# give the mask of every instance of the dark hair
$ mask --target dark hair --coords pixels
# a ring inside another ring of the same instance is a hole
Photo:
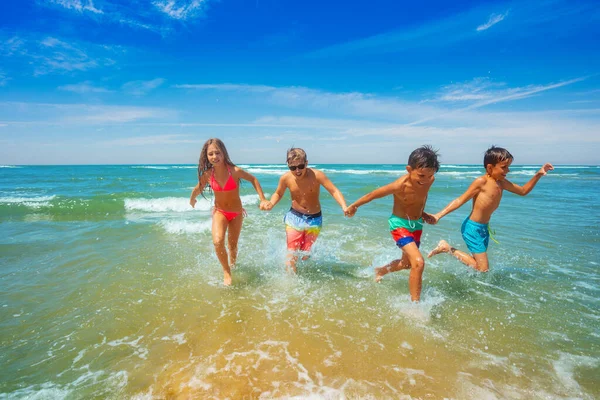
[[[437,172],[440,166],[438,159],[438,152],[430,145],[423,145],[415,150],[410,154],[408,162],[408,166],[414,169],[421,168],[429,168],[433,169]]]
[[[488,164],[495,165],[500,162],[508,160],[512,160],[514,159],[511,153],[507,150],[503,148],[492,145],[485,153],[483,163],[485,169]]]
[[[229,156],[228,152],[224,144],[220,139],[216,138],[211,138],[206,141],[202,148],[199,159],[198,168],[198,180],[200,183],[202,175],[213,168],[211,163],[209,162],[207,154],[207,150],[209,145],[214,144],[219,148],[223,155],[225,163],[230,166],[236,166],[231,160]],[[210,191],[210,185],[206,184],[208,185]]]

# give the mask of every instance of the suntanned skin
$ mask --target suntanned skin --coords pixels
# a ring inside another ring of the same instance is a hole
[[[346,209],[346,215],[352,217],[359,207],[373,200],[390,195],[393,195],[393,214],[401,218],[415,221],[422,218],[427,222],[432,220],[432,216],[424,212],[425,205],[427,200],[428,192],[435,179],[434,176],[435,170],[428,168],[413,168],[407,165],[406,169],[408,173],[389,184],[375,190],[360,198]],[[378,283],[387,273],[410,268],[409,283],[409,289],[412,301],[419,301],[422,287],[422,276],[424,268],[424,260],[416,244],[414,242],[402,247],[403,255],[401,259],[396,259],[385,265],[375,269],[375,279]]]
[[[308,160],[294,159],[288,163],[288,167],[296,167],[299,165],[305,165],[305,168],[287,172],[281,176],[277,188],[271,197],[261,209],[266,210],[270,210],[280,201],[284,194],[286,189],[289,189],[292,201],[291,207],[295,210],[305,214],[315,214],[321,211],[320,198],[320,187],[323,186],[332,196],[344,211],[346,208],[346,203],[342,194],[323,172],[312,168],[308,168]],[[293,254],[288,254],[287,268],[296,273],[296,268],[297,256]]]
[[[499,206],[504,190],[523,196],[527,195],[547,172],[554,169],[550,163],[546,163],[525,185],[521,186],[514,184],[506,179],[512,159],[499,162],[494,165],[490,164],[486,165],[486,174],[476,179],[462,195],[448,204],[443,210],[433,215],[433,224],[437,223],[442,217],[459,208],[473,198],[472,210],[469,217],[472,221],[484,224],[488,224],[493,213]],[[441,240],[435,249],[429,253],[428,258],[440,253],[450,253],[460,261],[480,272],[487,272],[490,268],[487,253],[468,254],[452,247],[446,241]]]
[[[237,185],[236,189],[229,191],[214,191],[214,203],[216,209],[233,212],[243,212],[239,191],[239,183],[240,179],[251,182],[260,199],[260,208],[264,207],[266,200],[259,182],[254,176],[236,166],[227,166],[223,154],[217,145],[211,144],[207,149],[208,159],[214,170],[205,172],[200,178],[199,182],[193,190],[190,197],[190,206],[195,207],[197,199],[209,182],[210,176],[214,173],[215,179],[222,189],[229,178],[229,171]],[[221,212],[214,212],[212,222],[212,230],[213,242],[217,256],[222,266],[224,274],[224,283],[227,287],[232,284],[231,268],[235,268],[238,251],[238,242],[243,222],[243,214],[239,215],[229,222]],[[229,255],[225,248],[224,240],[227,233]]]

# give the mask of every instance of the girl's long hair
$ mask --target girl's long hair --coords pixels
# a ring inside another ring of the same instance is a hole
[[[199,159],[198,168],[198,180],[200,183],[202,175],[213,169],[212,164],[208,161],[207,150],[209,145],[214,144],[217,146],[222,153],[225,163],[229,166],[236,166],[231,160],[229,156],[228,152],[224,144],[220,139],[216,138],[211,138],[206,141],[202,148]],[[207,180],[207,185],[210,191],[210,185]]]

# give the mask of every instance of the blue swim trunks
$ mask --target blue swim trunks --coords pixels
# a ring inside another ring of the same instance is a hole
[[[488,252],[487,251],[490,236],[489,231],[489,224],[483,224],[470,220],[468,216],[464,221],[461,228],[462,236],[470,252],[475,254]]]

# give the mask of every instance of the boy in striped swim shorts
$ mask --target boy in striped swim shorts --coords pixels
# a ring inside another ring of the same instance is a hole
[[[548,171],[553,169],[552,165],[547,163],[522,187],[512,183],[506,179],[513,157],[506,149],[493,146],[486,151],[483,162],[486,174],[476,179],[462,195],[448,204],[443,210],[433,216],[433,224],[437,223],[442,217],[459,208],[469,200],[473,199],[472,211],[462,224],[461,229],[462,236],[472,256],[451,246],[445,240],[441,240],[435,249],[429,253],[428,258],[440,253],[448,253],[452,255],[464,264],[481,272],[486,272],[490,269],[487,253],[490,235],[489,230],[489,222],[494,211],[498,208],[504,190],[523,196],[527,195],[535,186],[542,176],[546,175]]]
[[[305,151],[299,148],[292,148],[287,151],[287,164],[290,171],[285,173],[280,179],[278,187],[262,210],[271,210],[281,199],[288,188],[290,192],[292,201],[290,210],[286,213],[284,220],[286,231],[288,255],[286,264],[288,271],[296,272],[296,265],[299,254],[303,254],[303,260],[308,258],[310,251],[320,232],[322,225],[322,218],[320,200],[320,187],[322,186],[328,191],[345,212],[346,203],[342,194],[322,171],[312,168],[308,168],[308,161]]]
[[[376,199],[390,195],[393,195],[393,209],[392,214],[388,221],[390,232],[396,244],[402,251],[402,259],[396,259],[385,265],[375,269],[375,279],[378,283],[386,273],[409,269],[409,290],[412,301],[419,302],[422,285],[422,276],[424,269],[424,260],[419,250],[423,222],[431,221],[432,216],[424,212],[426,202],[429,190],[434,181],[434,174],[439,170],[438,153],[430,146],[422,146],[411,153],[406,167],[407,173],[393,182],[377,189],[359,199],[347,208],[346,215],[350,217],[356,213],[358,207]]]

